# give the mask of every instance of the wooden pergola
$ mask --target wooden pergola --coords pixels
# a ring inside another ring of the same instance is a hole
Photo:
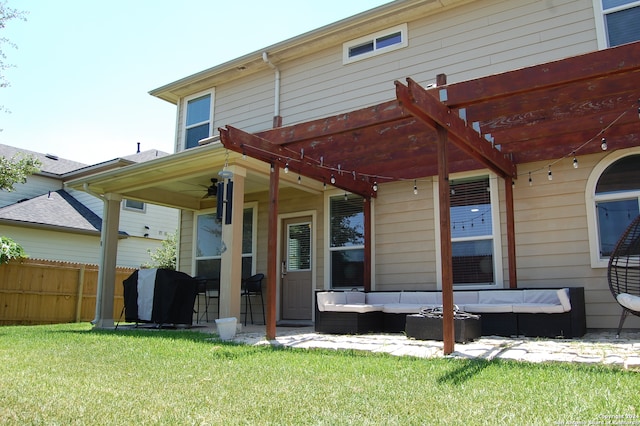
[[[509,284],[517,287],[513,195],[512,183],[518,178],[517,164],[541,161],[553,161],[602,151],[600,139],[605,136],[610,148],[619,149],[640,145],[640,127],[637,110],[640,94],[640,42],[535,66],[454,84],[447,84],[445,75],[439,75],[435,86],[426,88],[410,79],[395,82],[396,99],[369,107],[325,118],[251,134],[230,126],[220,128],[221,141],[226,148],[271,164],[267,284],[267,338],[275,338],[277,261],[276,256],[279,172],[281,168],[362,196],[367,201],[375,197],[378,183],[438,176],[440,201],[444,353],[452,353],[454,348],[453,291],[448,174],[487,167],[505,180]],[[365,206],[365,274],[369,274],[371,261],[369,202]],[[371,276],[365,275],[365,289],[369,288]]]

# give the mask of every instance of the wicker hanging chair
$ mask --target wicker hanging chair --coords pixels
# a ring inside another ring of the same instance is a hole
[[[629,313],[640,316],[640,214],[631,223],[618,241],[614,250],[610,257],[607,275],[610,289],[617,302],[623,308],[616,336],[619,337],[623,325],[626,318]]]

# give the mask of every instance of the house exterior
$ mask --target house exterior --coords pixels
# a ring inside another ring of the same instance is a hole
[[[220,316],[241,316],[240,280],[256,272],[267,273],[270,317],[278,321],[313,320],[313,290],[364,288],[370,290],[442,289],[444,281],[442,248],[443,234],[450,238],[453,288],[553,287],[584,286],[588,328],[616,328],[621,313],[607,286],[607,256],[625,225],[638,214],[640,195],[640,139],[635,88],[640,82],[635,64],[625,80],[632,88],[620,89],[620,99],[603,101],[610,75],[633,57],[610,60],[618,52],[637,52],[639,2],[595,0],[431,1],[399,0],[219,65],[151,91],[152,95],[177,105],[176,153],[158,160],[72,180],[68,185],[116,198],[134,196],[142,200],[180,208],[179,270],[220,280]],[[464,124],[455,138],[471,140],[472,128],[488,146],[473,140],[467,148],[482,147],[471,160],[456,148],[449,154],[446,173],[423,161],[434,138],[401,131],[403,126],[415,131],[416,121],[433,121],[434,113],[408,117],[412,93],[437,96]],[[567,59],[627,44],[603,59],[602,69],[572,69],[570,79],[544,70],[560,70],[563,64],[590,63],[589,59]],[[214,199],[187,195],[210,184],[212,178],[224,183]],[[485,87],[501,83],[518,89],[478,100]],[[544,90],[536,100],[540,106],[510,100],[532,88]],[[610,109],[581,114],[572,103],[610,103]],[[521,121],[541,115],[515,131],[509,128],[509,108],[520,111]],[[594,83],[577,93],[564,92],[564,84],[584,84],[590,77]],[[391,132],[416,141],[406,145],[386,138]],[[375,118],[377,125],[357,124],[358,117]],[[628,318],[625,327],[640,327],[639,318]],[[442,201],[446,194],[449,217],[443,217]],[[469,109],[453,103],[467,97]],[[508,155],[510,139],[519,149]],[[102,295],[108,313],[109,291]],[[410,77],[409,88],[396,83]],[[527,85],[528,69],[535,78]],[[497,167],[486,166],[494,157]]]
[[[102,225],[103,203],[93,195],[63,186],[67,180],[100,171],[117,169],[132,164],[168,155],[163,152],[151,150],[93,165],[88,165],[58,157],[54,155],[34,152],[6,145],[0,145],[0,155],[9,159],[17,155],[32,155],[39,159],[42,164],[40,172],[28,177],[26,183],[16,185],[13,192],[0,191],[0,234],[8,236],[20,243],[31,258],[92,264],[98,263],[100,258],[100,234]],[[148,250],[156,250],[168,234],[176,232],[178,224],[178,212],[174,209],[126,199],[122,201],[122,212],[119,229],[117,266],[137,268],[150,261]]]

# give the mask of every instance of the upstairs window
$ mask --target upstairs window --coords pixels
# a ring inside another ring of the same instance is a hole
[[[211,136],[212,109],[211,102],[212,97],[211,94],[205,94],[191,99],[187,99],[185,108],[186,112],[185,125],[185,149],[199,146],[199,141]]]
[[[372,34],[371,34],[343,44],[343,63],[346,64],[404,47],[408,46],[407,25],[403,24],[398,26]]]
[[[640,1],[634,0],[597,0],[598,4],[602,9],[603,23],[603,36],[606,40],[606,47],[611,47],[631,42],[640,40]]]

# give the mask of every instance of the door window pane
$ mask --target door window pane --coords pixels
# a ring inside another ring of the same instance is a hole
[[[292,271],[311,270],[311,227],[309,223],[302,223],[300,224],[296,224],[288,225],[287,240],[287,270]]]

